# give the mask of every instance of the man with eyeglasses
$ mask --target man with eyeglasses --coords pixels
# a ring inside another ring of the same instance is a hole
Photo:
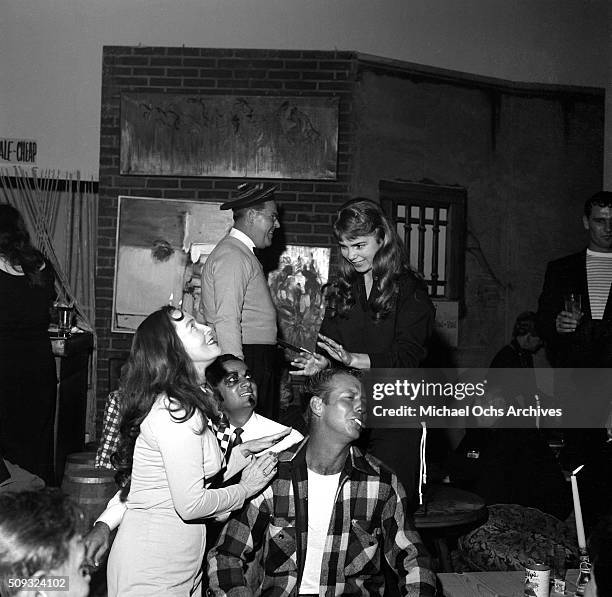
[[[273,419],[278,417],[278,394],[276,374],[276,311],[262,266],[254,253],[254,249],[264,249],[271,246],[275,230],[280,227],[274,195],[277,186],[267,183],[246,183],[239,186],[233,199],[221,205],[222,210],[233,209],[234,224],[230,231],[216,246],[204,264],[202,274],[201,312],[205,320],[214,327],[222,353],[234,354],[246,362],[259,389],[260,400],[257,409],[258,413]]]

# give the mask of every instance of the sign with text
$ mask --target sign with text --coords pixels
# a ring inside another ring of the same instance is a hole
[[[432,300],[436,308],[436,313],[434,325],[436,330],[449,346],[454,348],[458,347],[458,301],[436,300]]]
[[[35,140],[0,137],[0,163],[29,164],[35,164],[37,155],[37,143]]]

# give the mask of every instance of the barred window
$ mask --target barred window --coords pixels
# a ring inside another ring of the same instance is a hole
[[[412,267],[421,273],[427,283],[431,297],[452,300],[459,300],[463,299],[466,219],[465,215],[466,197],[466,189],[459,187],[449,187],[437,185],[384,180],[379,183],[381,207],[394,223],[398,233],[406,245]]]

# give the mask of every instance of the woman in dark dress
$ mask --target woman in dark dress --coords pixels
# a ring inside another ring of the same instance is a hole
[[[329,356],[316,355],[308,358],[304,353],[291,363],[299,369],[294,374],[308,375],[333,364],[362,369],[369,368],[417,368],[427,355],[427,345],[433,330],[435,309],[428,296],[425,284],[411,269],[404,247],[393,226],[376,202],[359,198],[348,202],[341,208],[333,227],[343,258],[338,279],[328,290],[325,316],[320,330],[318,346]],[[412,506],[416,507],[416,488],[419,465],[420,430],[406,429],[371,429],[369,436],[369,450],[394,470],[404,485]]]
[[[49,311],[54,299],[54,273],[39,251],[33,247],[21,214],[10,205],[0,205],[0,451],[4,458],[39,476],[48,483],[53,483],[53,432],[56,386],[56,371],[48,331],[50,319]]]

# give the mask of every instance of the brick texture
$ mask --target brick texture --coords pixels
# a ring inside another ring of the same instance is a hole
[[[112,299],[116,247],[117,197],[121,195],[197,200],[226,200],[234,187],[244,181],[239,179],[169,177],[121,176],[119,172],[120,128],[120,97],[123,92],[151,92],[286,96],[330,96],[340,98],[337,181],[274,180],[279,185],[278,202],[281,209],[285,243],[332,247],[331,220],[338,207],[349,197],[349,183],[354,132],[351,117],[357,60],[352,52],[221,49],[105,46],[103,52],[99,186],[100,208],[98,224],[99,240],[96,283],[98,348],[97,431],[99,435],[104,403],[109,390],[109,371],[115,362],[127,358],[132,334],[111,333]]]

